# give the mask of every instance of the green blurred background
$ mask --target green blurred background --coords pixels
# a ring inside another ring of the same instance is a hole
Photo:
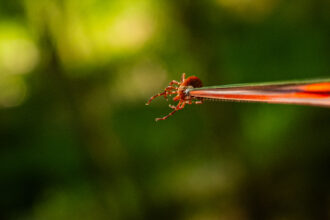
[[[150,96],[160,91],[173,79],[179,80],[182,72],[199,76],[206,85],[213,85],[311,78],[330,76],[330,1],[324,0],[107,0],[0,0],[0,219],[52,220],[59,219],[190,219],[194,220],[223,219],[229,220],[252,219],[330,219],[330,114],[327,108],[244,103],[214,102],[188,106],[168,120],[155,123],[154,118],[167,114],[170,110],[164,99],[155,100],[149,107],[144,105]]]

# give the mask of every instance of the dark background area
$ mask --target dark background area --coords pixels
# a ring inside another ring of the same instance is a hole
[[[162,99],[156,100],[149,106],[144,106],[149,97],[161,91],[171,79],[179,80],[182,72],[200,77],[205,85],[213,85],[327,77],[330,72],[330,2],[326,0],[211,0],[202,1],[181,0],[101,0],[0,0],[0,219],[199,219],[244,219],[330,219],[330,118],[329,109],[324,108],[284,105],[220,102],[207,102],[202,105],[190,105],[167,120],[155,123],[154,119],[169,113],[168,103]]]

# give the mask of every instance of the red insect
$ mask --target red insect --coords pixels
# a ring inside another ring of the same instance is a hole
[[[179,110],[183,109],[186,104],[202,104],[203,100],[202,98],[193,97],[186,93],[187,89],[198,88],[202,87],[202,82],[199,78],[195,76],[191,76],[186,79],[185,78],[185,73],[183,73],[180,82],[174,80],[170,82],[169,86],[165,88],[164,92],[160,93],[156,95],[152,96],[146,104],[147,105],[149,105],[153,99],[157,97],[162,96],[167,99],[167,97],[171,95],[176,94],[176,96],[172,99],[179,102],[176,106],[170,105],[168,106],[174,110],[167,115],[161,118],[156,118],[155,121],[164,120],[171,116],[176,112]]]

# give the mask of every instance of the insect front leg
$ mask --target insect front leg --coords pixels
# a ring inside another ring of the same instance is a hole
[[[181,83],[175,80],[172,80],[169,85],[171,86],[176,85],[180,86]]]
[[[166,87],[164,92],[160,93],[157,94],[151,97],[146,104],[147,105],[149,105],[153,99],[154,99],[160,96],[164,96],[165,99],[167,99],[167,96],[174,94],[177,94],[177,88],[176,88],[172,86],[167,86],[169,87]],[[174,91],[171,90],[176,90]]]

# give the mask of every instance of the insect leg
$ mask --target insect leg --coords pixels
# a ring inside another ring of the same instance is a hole
[[[151,97],[146,104],[147,105],[149,105],[153,99],[155,99],[157,97],[162,96],[166,96],[164,95],[168,92],[167,91],[163,91],[165,92],[159,93]]]
[[[170,91],[172,90],[176,90],[176,88],[171,86],[167,86],[169,87],[165,88],[165,91],[161,93],[155,94],[157,95],[152,96],[146,104],[147,105],[149,105],[150,104],[152,100],[160,96],[164,96],[164,97],[166,100],[168,95],[177,94],[177,91]]]
[[[169,85],[171,86],[176,85],[178,85],[179,87],[180,83],[178,81],[174,80],[172,80]]]
[[[175,109],[167,115],[161,118],[156,118],[155,121],[164,120],[165,120],[171,116],[176,112],[179,110],[181,110],[184,106],[185,103],[181,101],[180,101],[176,107],[172,105],[168,106],[173,109]],[[182,105],[183,103],[183,107]]]
[[[181,83],[183,83],[185,79],[186,74],[184,73],[183,72],[181,79]]]
[[[168,114],[168,115],[161,118],[156,118],[155,121],[164,120],[165,120],[171,116],[176,112],[178,111],[176,109],[174,110]]]
[[[169,107],[173,109],[176,109],[176,106],[169,104]]]

